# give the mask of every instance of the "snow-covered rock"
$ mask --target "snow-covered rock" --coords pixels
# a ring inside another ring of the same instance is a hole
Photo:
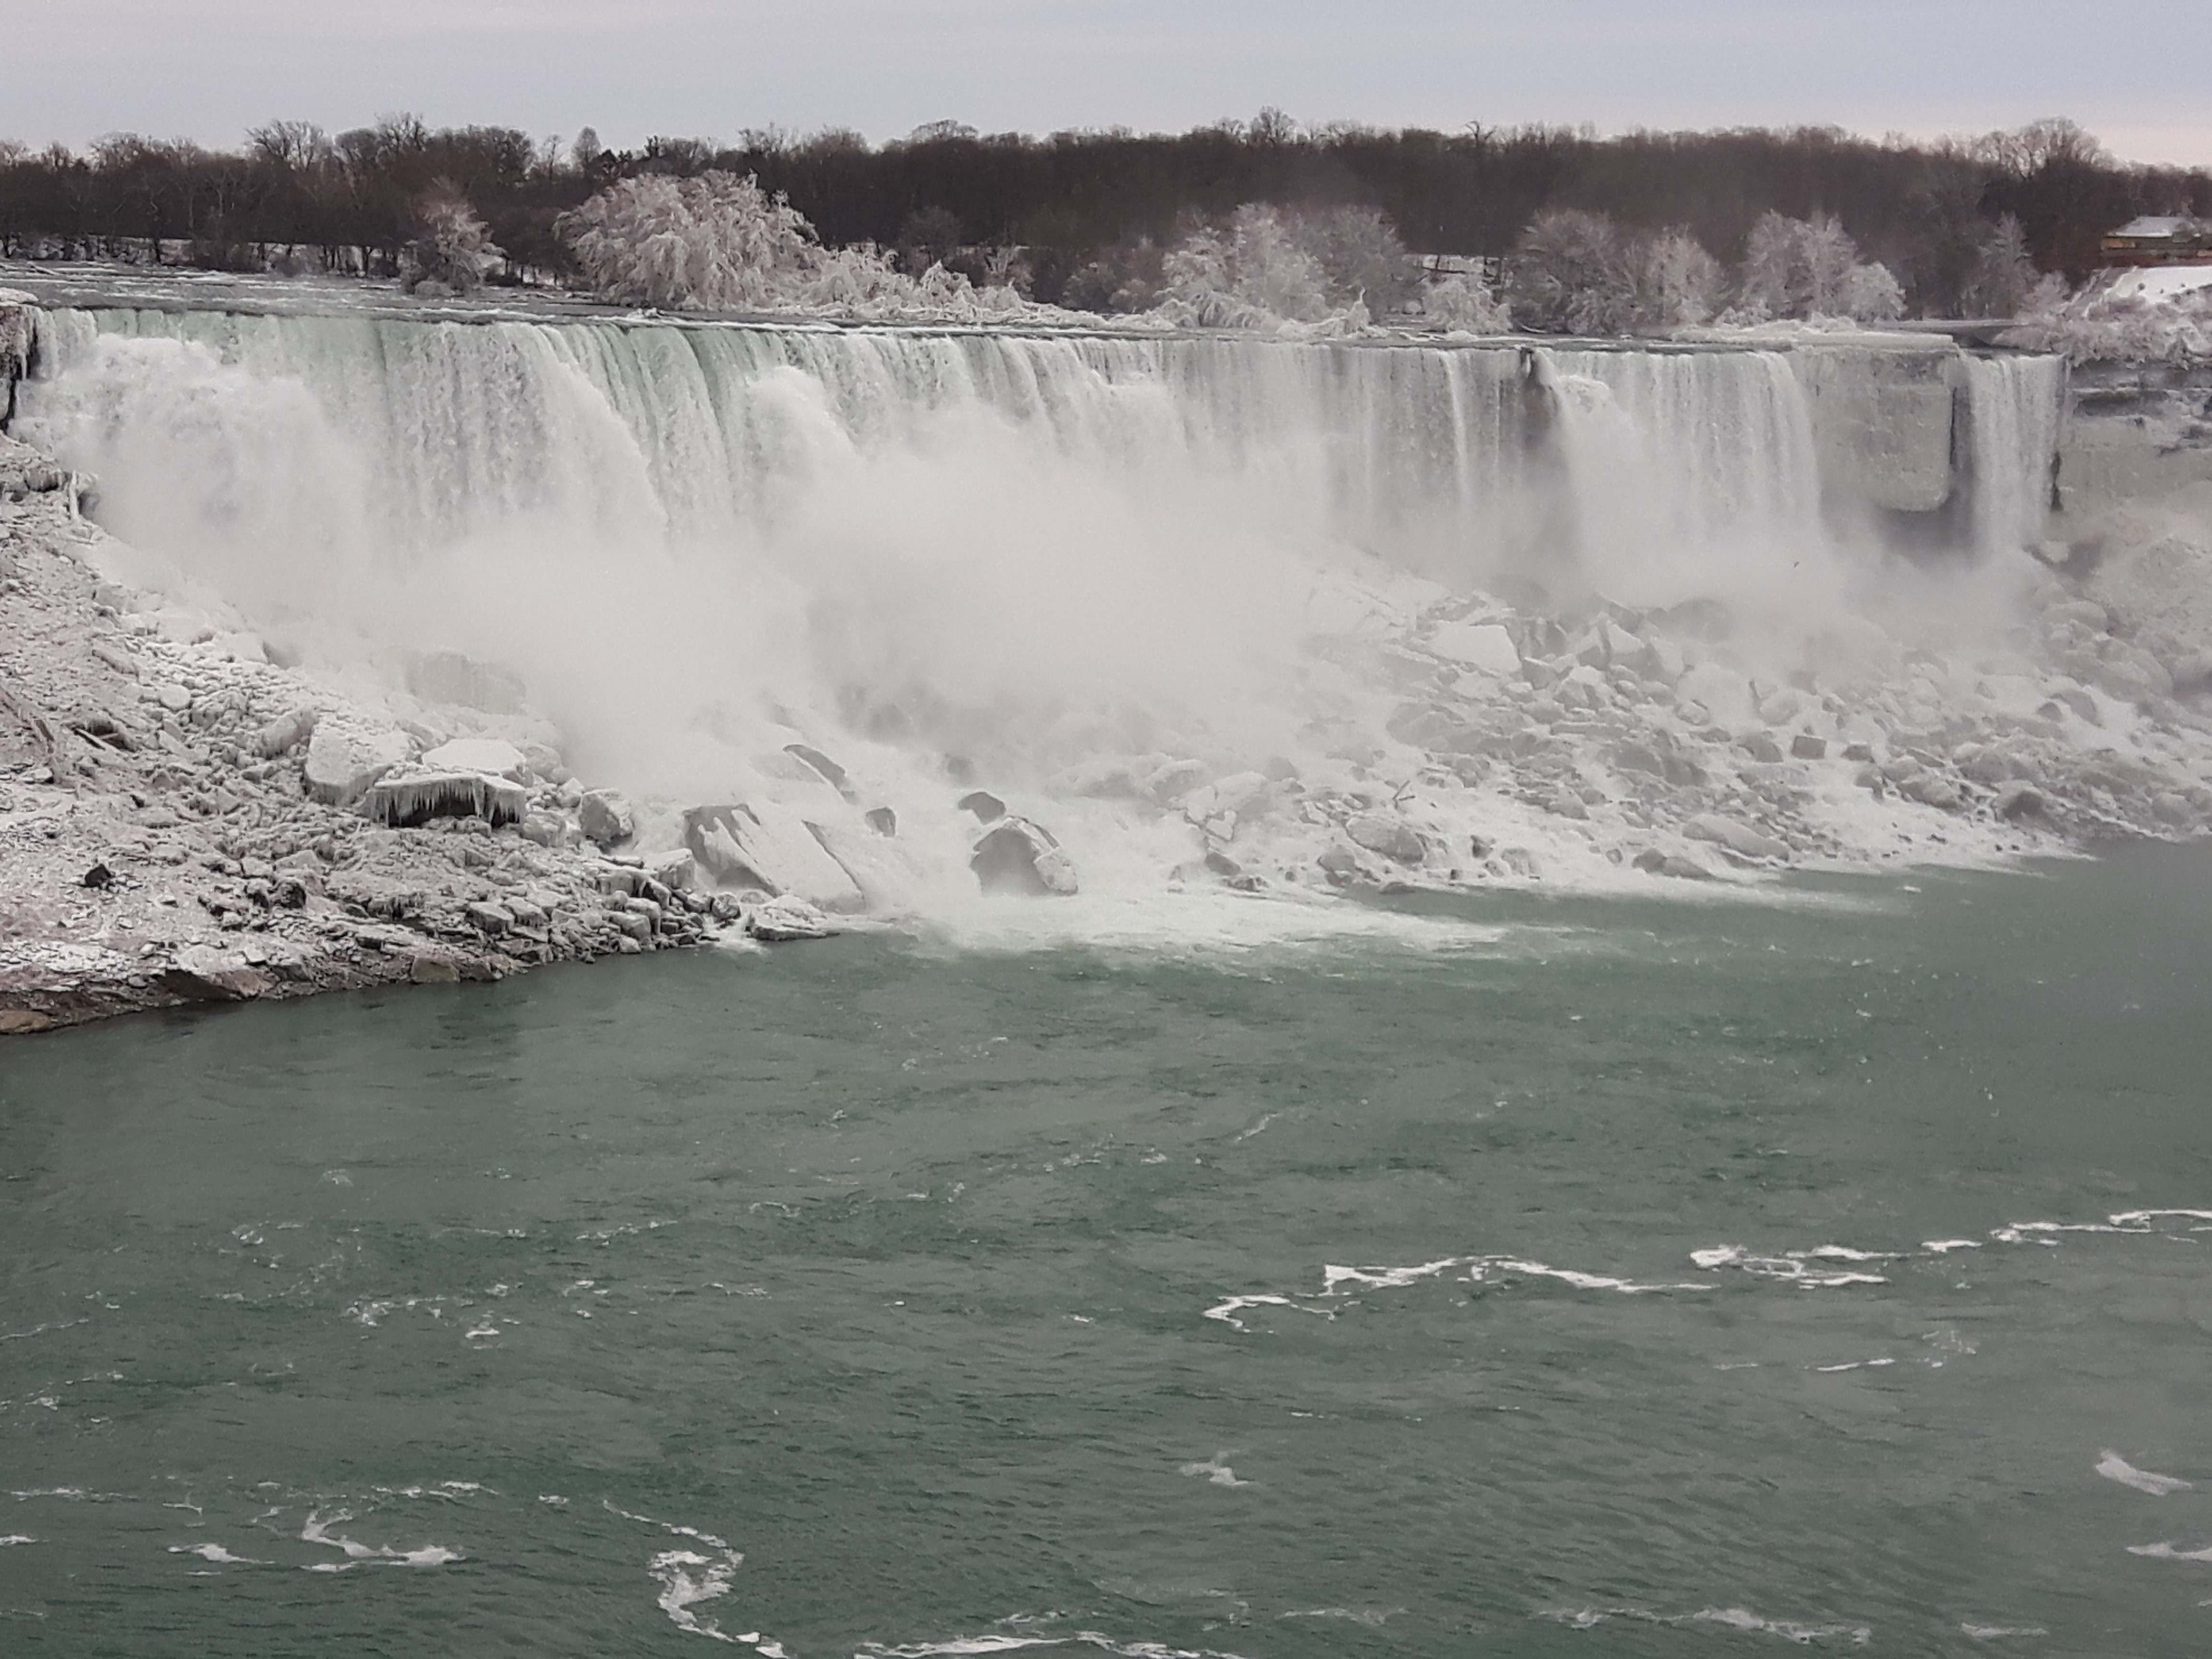
[[[527,795],[521,785],[489,773],[410,766],[389,770],[362,791],[359,807],[365,817],[390,827],[416,827],[439,817],[480,817],[495,826],[521,822],[527,807]]]
[[[975,845],[969,865],[984,891],[1069,896],[1079,891],[1078,876],[1072,860],[1048,830],[1024,817],[1004,817]]]
[[[1689,837],[1720,845],[1744,858],[1787,860],[1790,852],[1786,843],[1752,826],[1714,814],[1701,814],[1688,820],[1682,832]]]
[[[748,935],[762,942],[776,943],[817,939],[835,935],[839,930],[821,909],[800,898],[787,894],[768,898],[745,912],[744,927]]]
[[[635,811],[626,797],[614,790],[592,790],[583,794],[578,806],[579,826],[586,837],[601,847],[613,847],[629,840],[635,834]]]
[[[1358,845],[1398,863],[1409,866],[1419,866],[1425,859],[1426,848],[1419,832],[1400,815],[1389,811],[1373,810],[1355,813],[1345,821],[1345,833]]]
[[[277,717],[264,724],[255,733],[253,745],[256,753],[265,758],[282,755],[298,746],[313,734],[317,720],[316,712],[311,708],[301,708]]]
[[[530,768],[521,749],[501,739],[482,738],[453,738],[425,752],[421,758],[423,767],[439,770],[477,772],[520,781]]]
[[[1500,623],[1463,621],[1448,622],[1437,627],[1430,639],[1431,648],[1438,655],[1503,678],[1520,673],[1522,659],[1509,630]]]
[[[387,771],[410,760],[415,744],[406,733],[395,728],[372,728],[326,721],[315,726],[304,763],[304,780],[310,796],[318,801],[334,805],[349,805]]]
[[[770,801],[696,808],[684,815],[686,845],[704,868],[724,886],[756,888],[773,895],[790,895],[832,913],[854,914],[866,908],[866,896],[851,874],[825,847],[811,825],[796,811]]]

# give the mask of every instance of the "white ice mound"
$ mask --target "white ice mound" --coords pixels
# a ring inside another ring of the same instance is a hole
[[[371,728],[327,722],[316,726],[310,739],[305,765],[305,781],[311,798],[328,805],[349,805],[387,772],[411,759],[415,746],[406,733],[395,728]]]
[[[411,767],[386,772],[362,793],[361,811],[371,820],[392,828],[416,827],[438,817],[479,817],[495,826],[520,822],[527,807],[527,793],[519,783],[483,772]]]
[[[787,894],[767,899],[746,914],[744,928],[750,936],[763,942],[775,943],[817,939],[834,935],[840,930],[820,909],[803,900]]]
[[[794,896],[830,913],[854,914],[866,909],[866,899],[851,874],[825,847],[817,830],[796,811],[770,801],[695,808],[684,815],[686,845],[704,868],[723,886],[756,888],[773,895]]]
[[[1431,648],[1439,656],[1502,677],[1522,672],[1522,659],[1509,630],[1500,623],[1464,620],[1445,623],[1436,629],[1430,641]]]
[[[975,845],[969,865],[985,893],[1007,892],[1041,896],[1072,896],[1079,890],[1075,866],[1049,832],[1026,818],[1011,815],[999,820]]]
[[[578,808],[578,823],[583,836],[603,848],[611,848],[629,841],[635,832],[635,815],[630,801],[618,791],[601,789],[591,791],[582,797]]]
[[[483,738],[454,738],[427,751],[422,757],[423,766],[437,770],[476,772],[520,781],[528,765],[522,750],[504,740]]]

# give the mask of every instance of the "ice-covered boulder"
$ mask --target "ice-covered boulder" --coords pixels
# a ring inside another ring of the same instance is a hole
[[[866,908],[866,897],[852,875],[827,848],[812,826],[797,812],[770,801],[696,808],[685,813],[685,844],[703,868],[725,886],[756,888],[773,895],[791,895],[832,913],[857,913]]]
[[[387,771],[362,792],[359,808],[366,817],[391,828],[416,828],[434,818],[477,817],[496,826],[521,822],[527,806],[527,793],[519,783],[488,773],[410,766]]]
[[[1182,811],[1187,819],[1220,840],[1232,839],[1239,825],[1264,812],[1272,796],[1273,784],[1264,775],[1254,770],[1233,775],[1194,790],[1182,799]]]
[[[1070,896],[1079,891],[1078,878],[1072,860],[1048,830],[1024,817],[1004,817],[975,845],[969,865],[985,893],[1009,892],[1038,896],[1048,895]]]
[[[253,741],[254,750],[263,757],[272,757],[286,753],[312,736],[317,722],[317,714],[312,708],[301,708],[268,721],[257,730]]]
[[[392,769],[410,761],[415,746],[406,733],[394,728],[368,728],[325,723],[317,725],[310,739],[302,774],[310,797],[326,805],[348,805],[357,800],[368,787]]]
[[[843,768],[821,750],[802,742],[786,744],[783,752],[799,761],[838,792],[848,803],[856,801],[857,796]]]
[[[1786,843],[1752,826],[1715,814],[1704,814],[1692,817],[1683,828],[1688,837],[1713,843],[1747,859],[1786,860],[1790,854]]]
[[[648,872],[651,878],[673,892],[689,892],[698,886],[698,866],[695,855],[687,850],[678,849],[662,854],[649,863]]]
[[[427,751],[421,758],[423,765],[433,769],[476,772],[520,781],[528,769],[528,762],[520,749],[501,739],[478,738],[454,738]]]
[[[1431,639],[1431,648],[1438,655],[1502,678],[1520,673],[1522,667],[1522,657],[1508,629],[1501,623],[1455,621],[1437,626]]]
[[[1174,805],[1193,790],[1208,781],[1212,769],[1196,758],[1172,759],[1153,769],[1143,781],[1144,792],[1161,805]]]
[[[186,945],[178,951],[174,964],[159,975],[164,989],[191,1000],[222,1001],[248,1000],[265,994],[273,985],[270,977],[247,961],[243,952],[203,945]]]
[[[958,810],[972,813],[981,823],[988,824],[1004,817],[1007,810],[1004,800],[986,791],[977,790],[963,796],[957,804]]]
[[[1354,813],[1345,822],[1345,833],[1358,845],[1398,863],[1416,866],[1424,861],[1427,852],[1419,832],[1401,817],[1393,812],[1377,810]]]
[[[823,939],[840,931],[823,912],[811,903],[788,894],[767,899],[744,914],[744,931],[753,939],[770,944]]]
[[[593,790],[583,794],[578,806],[579,825],[585,836],[601,847],[611,847],[630,839],[635,833],[635,812],[626,797],[614,790]]]
[[[1752,684],[1743,674],[1722,662],[1707,661],[1685,672],[1675,688],[1682,702],[1702,704],[1715,721],[1732,726],[1753,724],[1759,716]]]

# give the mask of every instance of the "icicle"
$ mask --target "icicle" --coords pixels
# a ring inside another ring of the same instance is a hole
[[[495,826],[520,822],[526,805],[526,793],[521,786],[500,777],[469,771],[414,771],[386,774],[367,789],[360,804],[363,815],[390,828],[416,827],[435,817],[480,817]]]

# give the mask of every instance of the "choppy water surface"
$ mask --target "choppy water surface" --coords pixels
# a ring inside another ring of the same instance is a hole
[[[719,1638],[797,1658],[1013,1649],[1250,1656],[1756,1653],[1797,1643],[1912,1653],[2183,1654],[2212,1640],[2211,1137],[2212,858],[2157,851],[2025,876],[1930,876],[1782,907],[1484,906],[1491,942],[1430,952],[1371,940],[1237,955],[945,953],[884,936],[118,1024],[0,1049],[0,1648],[11,1654],[680,1653]]]

